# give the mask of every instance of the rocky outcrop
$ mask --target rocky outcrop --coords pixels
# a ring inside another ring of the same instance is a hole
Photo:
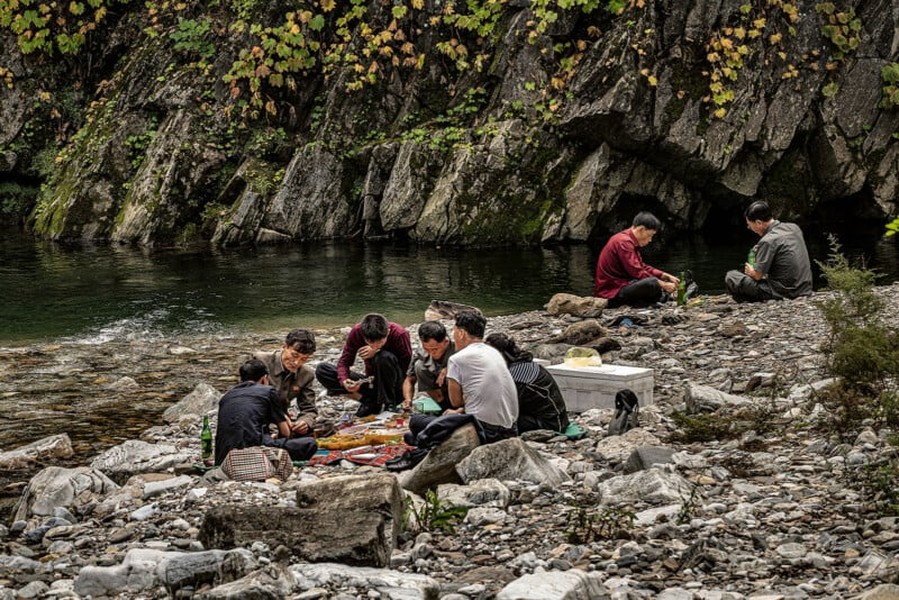
[[[882,68],[897,59],[897,25],[885,0],[832,9],[851,26],[852,48],[841,47],[826,27],[830,16],[810,1],[789,6],[665,0],[653,3],[626,3],[621,15],[612,15],[603,2],[591,11],[553,6],[552,20],[522,2],[508,2],[475,34],[447,26],[437,4],[416,9],[370,2],[363,16],[350,20],[352,56],[379,54],[379,60],[340,69],[315,56],[295,86],[268,84],[269,63],[253,73],[260,90],[226,89],[224,79],[236,61],[264,47],[257,35],[213,27],[202,38],[213,50],[203,63],[172,42],[185,23],[183,15],[156,13],[157,29],[145,27],[144,5],[121,7],[127,12],[97,44],[103,72],[55,70],[49,79],[6,37],[4,54],[15,83],[0,96],[5,121],[0,136],[4,172],[33,184],[37,161],[33,130],[51,134],[56,121],[26,103],[24,92],[40,78],[60,114],[66,89],[92,90],[67,99],[90,107],[74,113],[61,136],[68,144],[41,177],[45,187],[30,219],[36,233],[55,238],[99,238],[150,245],[204,237],[226,245],[355,236],[391,236],[438,243],[486,244],[582,241],[604,236],[629,221],[637,204],[658,211],[674,229],[699,229],[736,212],[750,198],[764,197],[786,218],[821,216],[835,210],[857,218],[895,215],[899,183],[898,110],[883,101]],[[259,26],[281,26],[285,11],[274,1]],[[190,22],[230,23],[236,17],[221,8]],[[332,23],[325,18],[315,43],[337,40]]]

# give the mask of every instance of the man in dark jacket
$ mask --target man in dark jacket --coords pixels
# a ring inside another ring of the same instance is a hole
[[[251,359],[244,363],[239,370],[241,382],[224,394],[219,403],[215,442],[215,464],[221,466],[230,450],[258,446],[269,446],[283,448],[289,453],[292,460],[306,460],[316,452],[317,444],[311,436],[291,437],[291,424],[275,389],[270,384],[266,367],[260,360]],[[269,424],[276,424],[279,436],[273,439],[269,432]]]
[[[733,269],[726,274],[725,285],[732,297],[739,302],[751,302],[775,299],[791,299],[812,294],[812,275],[809,257],[802,232],[797,225],[775,220],[766,201],[755,201],[744,212],[747,227],[761,238],[750,253],[752,264],[748,261],[744,264],[743,273]]]

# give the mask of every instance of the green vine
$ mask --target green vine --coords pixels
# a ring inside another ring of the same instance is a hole
[[[884,84],[882,88],[883,96],[880,105],[882,108],[891,109],[899,105],[899,63],[889,63],[882,68],[881,73],[881,77]]]
[[[838,10],[832,2],[818,3],[815,8],[817,13],[826,16],[827,22],[822,28],[822,34],[838,49],[834,58],[838,61],[857,49],[860,43],[861,21],[857,17],[853,8],[843,11]]]
[[[128,0],[73,0],[69,2],[29,0],[0,0],[0,26],[16,35],[17,44],[24,54],[41,53],[48,55],[58,53],[66,55],[76,55],[86,42],[89,35],[105,22],[109,14],[109,10],[118,4],[128,3]]]

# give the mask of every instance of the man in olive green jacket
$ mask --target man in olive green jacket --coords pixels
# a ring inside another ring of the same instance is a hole
[[[314,334],[310,331],[303,329],[295,329],[289,332],[281,349],[273,352],[255,352],[252,357],[263,362],[268,370],[269,384],[275,388],[286,412],[289,408],[292,400],[296,398],[297,413],[291,421],[291,428],[295,436],[312,435],[315,422],[318,412],[315,402],[316,395],[312,387],[315,378],[314,371],[306,364],[316,350]]]

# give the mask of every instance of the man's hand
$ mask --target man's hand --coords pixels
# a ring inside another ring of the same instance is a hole
[[[361,347],[358,351],[358,355],[364,360],[368,360],[372,358],[379,350],[379,348],[376,349],[369,345]]]
[[[661,281],[665,281],[673,283],[676,286],[680,282],[679,278],[669,273],[663,272],[662,276]]]
[[[405,412],[410,412],[412,409],[412,399],[411,397],[409,398],[404,398],[402,405],[402,410]]]
[[[660,285],[662,289],[666,292],[671,293],[676,293],[677,288],[677,284],[673,282],[665,281],[660,281]]]
[[[297,420],[299,421],[294,422],[292,426],[292,430],[294,434],[301,434],[299,435],[305,434],[309,432],[309,424],[302,420]]]
[[[761,280],[763,278],[763,274],[755,269],[752,265],[748,263],[744,263],[744,273],[748,276],[757,281]]]
[[[361,383],[357,381],[350,379],[346,379],[342,382],[342,386],[349,392],[354,393],[358,392],[360,387],[361,387]]]
[[[447,368],[443,368],[438,375],[436,379],[436,384],[438,387],[442,387],[444,383],[446,376],[447,372]]]
[[[464,414],[464,407],[458,407],[460,408],[452,409],[448,409],[443,412],[443,415],[462,414]]]

